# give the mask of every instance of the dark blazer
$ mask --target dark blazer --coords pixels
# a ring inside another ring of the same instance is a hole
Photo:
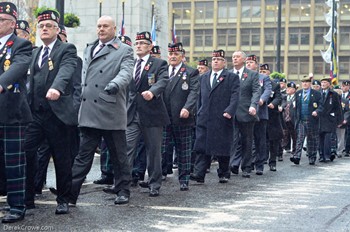
[[[27,100],[27,93],[26,84],[28,67],[30,62],[32,51],[32,46],[30,42],[20,38],[13,34],[8,40],[6,44],[13,42],[14,43],[10,46],[5,45],[2,50],[0,50],[0,72],[0,84],[4,90],[0,95],[0,107],[1,111],[0,116],[0,123],[5,124],[27,123],[32,120],[30,109]],[[10,61],[10,67],[6,72],[4,69],[4,64],[6,60]],[[7,52],[5,48],[11,48],[10,58]],[[17,87],[15,91],[15,86]]]
[[[166,125],[170,123],[169,117],[166,108],[163,98],[163,93],[169,81],[168,71],[168,67],[167,62],[161,59],[155,58],[150,56],[145,66],[144,70],[142,70],[140,82],[136,85],[134,80],[131,80],[129,87],[129,95],[127,107],[128,125],[132,122],[137,111],[138,112],[140,120],[141,125],[148,127],[161,127]],[[149,101],[147,101],[142,97],[141,93],[148,90],[151,91],[155,97]]]
[[[166,88],[164,95],[164,99],[167,109],[171,116],[170,119],[172,124],[176,125],[187,126],[193,126],[195,123],[195,117],[197,110],[197,104],[199,93],[199,73],[197,69],[194,69],[184,64],[183,63],[180,69],[169,83]],[[180,113],[183,108],[189,111],[190,114],[188,118],[180,118]]]
[[[343,98],[342,96],[341,100],[342,112],[343,116],[343,120],[346,120],[348,125],[350,122],[350,92],[348,92],[346,97]],[[345,124],[344,126],[343,124],[341,128],[345,128]]]
[[[310,123],[314,130],[318,130],[319,128],[319,119],[321,112],[322,114],[323,108],[322,97],[320,92],[312,89],[310,89],[310,97],[309,101],[308,108],[310,115]],[[295,121],[296,125],[300,122],[301,118],[301,105],[303,96],[303,89],[299,90],[295,93],[296,100],[295,109]],[[316,117],[312,116],[311,115],[313,111],[316,111],[318,115]]]
[[[242,76],[244,80],[240,82],[240,99],[237,110],[236,114],[236,118],[238,122],[251,122],[259,120],[257,115],[253,116],[249,114],[249,108],[252,107],[257,108],[261,93],[259,81],[259,75],[257,72],[244,68],[242,75]]]
[[[49,67],[48,63],[41,68],[40,72],[42,72],[46,79],[45,91],[47,92],[50,88],[58,90],[61,94],[58,100],[52,101],[48,101],[53,112],[61,121],[67,125],[77,125],[78,121],[78,116],[76,111],[73,106],[73,102],[72,89],[73,91],[72,77],[77,65],[77,53],[76,48],[73,44],[60,42],[60,40],[56,40],[49,57],[52,61],[53,65],[53,69],[49,71]],[[34,95],[34,86],[35,66],[37,65],[41,50],[43,46],[33,49],[33,58],[30,64],[29,88],[28,97],[32,112],[34,109],[34,101],[33,103]]]
[[[224,69],[221,74],[217,79],[218,81],[214,88],[211,88],[210,81],[211,72],[207,72],[200,77],[200,92],[197,116],[196,133],[196,139],[194,147],[194,150],[207,155],[228,156],[230,155],[233,138],[233,120],[235,116],[239,100],[240,83],[238,75],[232,73],[225,69]],[[228,119],[222,116],[225,112],[231,115],[233,119]]]
[[[328,90],[328,92],[325,97],[325,98],[322,99],[323,103],[323,111],[320,115],[320,132],[335,132],[338,125],[340,125],[342,121],[342,113],[341,100],[339,94],[332,90]]]
[[[278,109],[278,106],[281,104],[282,100],[282,96],[280,92],[280,86],[279,84],[272,81],[271,83],[272,85],[272,92],[267,104],[272,104],[274,105],[274,109],[268,108],[268,113],[269,117],[268,124],[268,131],[267,129],[268,135],[268,139],[270,140],[274,140],[281,139],[283,136],[283,131],[282,127],[281,114]]]
[[[259,119],[263,119],[267,120],[269,118],[268,116],[268,112],[267,101],[269,100],[272,90],[271,80],[270,80],[269,76],[267,76],[263,74],[259,74],[259,83],[261,87],[261,93],[259,101],[261,98],[264,102],[264,104],[260,106],[259,104],[258,107],[258,115]]]

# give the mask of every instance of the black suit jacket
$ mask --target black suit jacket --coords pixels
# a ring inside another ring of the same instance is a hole
[[[77,54],[76,47],[72,44],[68,43],[64,43],[57,39],[53,47],[49,57],[51,58],[53,65],[53,69],[49,71],[49,66],[47,62],[40,70],[46,78],[46,82],[45,91],[47,92],[50,88],[58,90],[61,94],[58,100],[54,101],[48,101],[53,112],[61,121],[67,125],[77,125],[78,121],[78,116],[76,111],[73,106],[73,80],[73,76],[77,66]],[[34,110],[34,105],[33,101],[35,93],[34,90],[34,86],[35,66],[37,65],[41,50],[43,46],[36,48],[33,52],[33,58],[30,65],[30,74],[29,79],[30,85],[28,97],[29,97],[29,101],[32,111]]]
[[[269,120],[268,121],[268,139],[271,140],[275,140],[279,139],[283,137],[281,114],[278,109],[278,106],[281,104],[282,100],[282,96],[280,90],[280,85],[278,84],[273,81],[271,82],[272,86],[272,92],[267,104],[271,104],[275,107],[273,109],[269,108],[268,109]]]
[[[259,83],[259,75],[257,72],[244,68],[242,75],[243,81],[241,79],[240,84],[240,99],[237,110],[236,114],[236,118],[238,122],[250,122],[259,120],[257,114],[253,116],[249,114],[249,108],[253,106],[256,110],[260,97],[261,90],[260,89],[261,87]]]
[[[6,124],[29,123],[32,119],[30,109],[27,100],[27,90],[26,88],[27,72],[31,57],[32,51],[32,46],[30,42],[20,38],[13,34],[0,52],[2,55],[0,58],[0,84],[4,90],[0,95],[0,107],[1,111],[0,116],[0,123]],[[5,71],[4,69],[6,63],[10,62],[9,70]]]
[[[161,59],[155,58],[150,56],[143,70],[142,70],[140,82],[136,86],[134,79],[130,81],[129,88],[129,95],[127,107],[127,121],[128,126],[133,120],[136,113],[136,111],[139,115],[141,125],[148,127],[159,127],[164,126],[170,123],[169,117],[166,108],[163,98],[163,93],[169,81],[168,71],[168,67],[167,62]],[[146,101],[141,94],[143,92],[148,90],[151,91],[154,96],[150,101]]]
[[[323,111],[320,115],[320,132],[335,132],[338,125],[340,125],[342,121],[342,113],[341,100],[339,94],[332,90],[329,90],[325,98],[322,99],[323,103]]]
[[[199,74],[198,70],[182,64],[180,69],[169,83],[166,88],[164,95],[164,99],[167,109],[171,116],[170,119],[172,124],[176,125],[187,126],[191,126],[195,124],[195,116],[197,109],[196,107],[198,99],[199,93],[199,81],[198,83]],[[180,113],[183,108],[189,111],[190,115],[188,118],[180,118]]]
[[[318,130],[319,128],[319,117],[323,110],[323,106],[321,93],[318,91],[311,89],[310,90],[310,97],[308,105],[308,109],[310,116],[310,123],[313,128],[314,129]],[[296,101],[295,108],[295,121],[296,125],[300,122],[301,118],[301,107],[303,95],[303,89],[296,91],[295,96]],[[311,115],[313,111],[317,111],[317,115],[316,117],[312,116]]]

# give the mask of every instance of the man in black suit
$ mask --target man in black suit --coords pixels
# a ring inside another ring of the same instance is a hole
[[[129,88],[129,99],[127,104],[128,124],[126,133],[127,141],[127,151],[129,158],[130,166],[134,162],[136,150],[141,136],[143,136],[146,149],[147,162],[147,166],[149,178],[147,182],[141,182],[139,186],[149,188],[149,196],[154,197],[158,196],[162,180],[161,153],[162,136],[163,126],[170,123],[169,119],[163,98],[163,93],[169,81],[168,72],[168,66],[166,61],[149,56],[153,45],[152,46],[151,35],[149,31],[137,33],[134,46],[137,57],[134,68],[133,79],[130,83]]]
[[[316,160],[317,152],[319,145],[319,115],[322,113],[323,109],[322,97],[320,92],[311,88],[311,79],[308,77],[304,77],[302,80],[302,89],[296,92],[295,106],[294,108],[295,112],[296,132],[297,134],[296,151],[290,158],[290,161],[297,165],[299,165],[305,138],[307,135],[307,149],[309,161],[309,165],[314,165]]]
[[[251,163],[253,139],[254,123],[258,121],[257,110],[261,91],[259,81],[259,73],[248,69],[244,66],[247,55],[242,51],[237,51],[233,53],[232,58],[234,68],[233,72],[239,76],[240,82],[240,99],[236,113],[235,122],[234,148],[236,148],[232,153],[230,162],[231,170],[234,174],[238,174],[238,168],[241,162],[242,177],[250,178],[251,168]],[[238,146],[240,141],[241,146]]]
[[[56,214],[67,214],[68,210],[69,190],[70,192],[72,177],[71,168],[71,154],[69,138],[73,127],[77,125],[77,111],[73,108],[72,85],[72,79],[77,63],[77,55],[75,46],[71,44],[61,42],[57,37],[60,30],[58,26],[59,18],[59,14],[55,11],[48,10],[40,13],[38,17],[38,26],[41,39],[44,45],[38,48],[33,51],[33,57],[30,67],[30,74],[29,81],[30,85],[28,97],[34,120],[27,127],[25,148],[27,161],[26,200],[26,204],[28,208],[34,208],[34,180],[36,169],[36,159],[37,149],[46,138],[53,155],[56,173],[56,179],[58,195],[56,199],[58,204],[56,210]]]
[[[331,145],[332,135],[336,132],[336,128],[341,124],[342,120],[342,115],[341,100],[339,94],[334,91],[335,90],[330,89],[331,82],[331,78],[322,78],[321,81],[323,109],[323,112],[319,115],[320,119],[320,137],[319,146],[320,162],[324,162],[333,161],[336,155],[335,151],[331,151]]]
[[[200,77],[200,93],[198,107],[196,130],[196,138],[194,146],[194,150],[197,152],[194,172],[189,178],[200,183],[204,183],[207,168],[210,164],[212,156],[216,156],[219,163],[219,167],[217,171],[219,179],[219,183],[227,183],[230,176],[229,164],[230,154],[232,149],[233,133],[233,124],[239,100],[239,79],[237,75],[230,72],[225,68],[226,62],[224,50],[214,50],[212,54],[212,71],[204,74]]]
[[[349,93],[350,87],[350,81],[348,80],[344,80],[341,87],[342,91],[341,103],[343,116],[343,121],[341,125],[339,125],[340,130],[339,128],[337,135],[338,139],[338,151],[346,153],[344,155],[345,157],[349,157],[350,149],[350,91]]]
[[[193,127],[195,124],[195,115],[197,110],[196,106],[199,94],[198,70],[187,66],[182,61],[184,56],[182,43],[177,43],[173,44],[168,44],[169,76],[170,82],[167,86],[164,93],[164,101],[166,105],[171,124],[165,127],[163,133],[162,158],[171,157],[173,156],[173,149],[168,149],[168,146],[173,147],[172,141],[174,141],[175,149],[177,153],[179,182],[180,182],[180,191],[187,191],[190,174],[193,131]],[[167,169],[165,164],[165,169]]]
[[[24,135],[27,124],[32,120],[31,113],[27,101],[26,83],[28,66],[31,58],[32,44],[28,41],[17,37],[14,33],[16,27],[17,7],[13,4],[9,2],[1,2],[0,5],[0,107],[1,111],[0,118],[0,178],[5,185],[2,190],[2,194],[7,196],[7,202],[10,207],[9,211],[2,219],[2,223],[12,223],[18,221],[23,220],[25,215],[25,180],[26,162],[24,148]]]

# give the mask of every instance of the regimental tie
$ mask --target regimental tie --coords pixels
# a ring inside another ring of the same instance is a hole
[[[172,70],[172,71],[169,77],[169,80],[173,80],[172,79],[175,75],[175,71],[176,69],[173,65]]]
[[[105,45],[106,44],[100,44],[97,50],[93,51],[95,52],[93,56],[94,57],[102,50]]]
[[[212,86],[210,87],[214,88],[217,82],[217,73],[214,73],[214,75],[212,81]]]
[[[49,47],[46,46],[44,49],[44,54],[43,52],[40,68],[41,68],[43,67],[46,62],[47,64],[49,52]]]
[[[135,74],[135,84],[138,85],[140,81],[141,77],[141,64],[143,61],[143,59],[139,59],[137,62]]]
[[[306,101],[307,101],[308,95],[307,97],[307,92],[304,91],[303,94],[303,100]]]

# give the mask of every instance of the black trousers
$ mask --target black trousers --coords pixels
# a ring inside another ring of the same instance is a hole
[[[56,176],[56,185],[58,194],[56,200],[59,203],[68,203],[69,193],[71,186],[72,175],[70,167],[71,167],[71,147],[66,145],[70,143],[69,139],[72,126],[67,126],[60,120],[56,116],[52,111],[46,111],[44,112],[33,112],[33,121],[28,125],[25,137],[26,138],[25,147],[27,164],[26,175],[26,205],[30,205],[34,204],[35,188],[35,177],[37,169],[37,151],[40,145],[47,139],[53,158]]]
[[[130,196],[131,170],[127,154],[126,135],[124,130],[105,130],[83,127],[80,128],[81,134],[81,138],[79,152],[74,161],[72,169],[72,186],[70,194],[70,200],[76,203],[83,182],[90,170],[93,162],[94,154],[99,143],[103,137],[110,153],[111,160],[113,164],[114,177],[115,191],[118,196]]]
[[[206,171],[211,162],[212,158],[212,156],[210,155],[206,155],[202,153],[197,153],[196,155],[196,159],[194,169],[194,174],[199,177],[204,179],[206,174]],[[230,156],[217,156],[219,167],[217,170],[218,176],[219,178],[223,177],[230,178],[230,173],[229,166]]]
[[[243,172],[247,172],[249,173],[251,172],[252,154],[253,141],[254,129],[255,122],[236,122],[236,124],[238,128],[241,135],[241,145],[242,143],[241,150],[242,159],[241,162],[241,168]]]

